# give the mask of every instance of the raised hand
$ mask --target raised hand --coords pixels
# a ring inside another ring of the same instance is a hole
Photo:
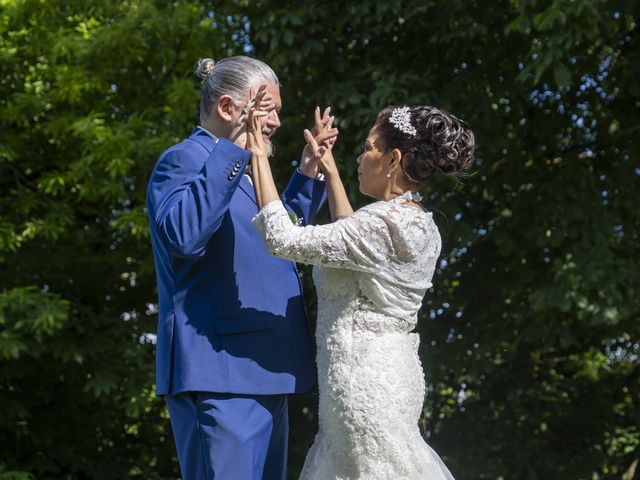
[[[312,131],[304,130],[304,137],[307,144],[304,149],[311,153],[309,159],[308,157],[309,164],[317,166],[322,173],[326,175],[331,175],[337,173],[337,167],[332,152],[332,147],[335,142],[335,137],[331,137],[329,141],[326,141],[319,145],[317,139],[323,137],[319,135],[314,136]],[[328,132],[332,130],[332,126],[333,116],[325,126]]]
[[[333,123],[334,117],[330,115],[330,107],[326,107],[322,115],[320,113],[320,108],[316,107],[314,114],[314,126],[310,131],[306,130],[313,138],[317,146],[324,146],[326,151],[330,151],[335,143],[339,132],[337,128],[333,128]],[[300,171],[304,174],[310,177],[315,177],[319,171],[319,159],[316,155],[317,151],[312,148],[308,140],[301,154]]]
[[[329,149],[327,145],[323,144],[319,146],[312,132],[306,129],[305,129],[303,133],[307,144],[304,149],[310,152],[309,162],[312,163],[318,164]]]
[[[245,107],[246,113],[246,123],[247,133],[245,149],[255,155],[266,155],[266,149],[262,135],[262,127],[260,119],[268,115],[269,111],[268,109],[270,100],[268,99],[265,85],[261,85],[255,93],[251,88],[250,95],[250,100]]]
[[[352,215],[353,211],[339,174],[332,152],[332,148],[337,137],[337,129],[333,129],[333,117],[329,117],[327,109],[321,119],[319,115],[319,108],[316,111],[316,135],[313,131],[307,130],[304,131],[304,137],[307,143],[304,150],[307,154],[307,160],[309,165],[313,165],[324,173],[327,188],[329,208],[333,221]]]
[[[272,175],[268,159],[262,132],[262,123],[261,119],[269,114],[269,110],[264,109],[266,85],[261,85],[254,96],[253,89],[250,93],[251,99],[245,108],[247,109],[246,128],[247,131],[246,148],[251,154],[251,165],[254,189],[255,189],[257,202],[260,208],[270,202],[278,199],[279,197]]]

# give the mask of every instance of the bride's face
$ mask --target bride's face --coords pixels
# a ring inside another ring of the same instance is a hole
[[[384,153],[378,149],[380,148],[374,126],[370,131],[363,147],[363,153],[357,158],[359,187],[360,192],[375,199],[380,200],[384,198],[389,181],[388,175],[390,167],[389,163],[390,152]]]

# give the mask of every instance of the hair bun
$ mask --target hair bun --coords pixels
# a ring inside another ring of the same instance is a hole
[[[426,141],[432,144],[432,152],[428,161],[432,166],[432,171],[438,171],[446,175],[454,175],[469,168],[474,160],[475,139],[472,131],[468,124],[445,110],[432,107],[418,107],[417,119],[420,124],[420,129],[424,132]]]
[[[376,131],[383,150],[398,148],[403,153],[403,171],[409,179],[421,184],[426,182],[437,172],[454,176],[469,168],[474,162],[475,138],[473,132],[467,123],[444,110],[429,106],[417,106],[415,107],[388,107],[379,113],[376,122]],[[397,119],[393,119],[394,113],[402,113],[402,122],[398,123]]]
[[[198,60],[195,72],[195,75],[199,78],[204,82],[212,73],[214,69],[215,65],[215,60],[208,58],[202,58]]]

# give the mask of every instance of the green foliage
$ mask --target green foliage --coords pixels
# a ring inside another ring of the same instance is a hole
[[[569,1],[537,2],[418,1],[333,3],[312,9],[294,2],[253,4],[251,14],[255,51],[274,66],[282,78],[285,111],[308,112],[317,103],[331,103],[343,134],[337,149],[354,200],[360,204],[353,162],[379,108],[391,104],[434,104],[450,110],[471,123],[477,135],[478,161],[474,174],[455,186],[445,179],[435,180],[426,192],[444,238],[443,260],[421,314],[422,356],[430,388],[423,424],[428,439],[450,465],[457,478],[541,478],[584,479],[633,477],[640,453],[640,398],[638,272],[638,220],[636,199],[640,184],[637,143],[639,92],[633,81],[640,69],[637,21],[640,13],[635,2]],[[296,146],[300,122],[285,122],[278,143]]]
[[[214,28],[206,5],[195,2],[125,2],[3,1],[0,15],[0,268],[3,272],[0,287],[0,478],[20,478],[20,472],[30,472],[34,478],[177,478],[179,470],[163,402],[154,397],[154,350],[148,333],[155,331],[155,279],[150,251],[144,199],[147,177],[160,152],[189,132],[197,118],[198,89],[190,74],[199,55],[225,56],[233,45],[228,20]]]
[[[638,194],[640,182],[637,112],[640,106],[639,6],[631,0],[459,1],[325,2],[312,8],[301,2],[210,2],[2,0],[0,12],[0,270],[0,366],[0,478],[175,478],[179,475],[164,405],[153,396],[154,351],[147,333],[155,331],[155,279],[148,241],[144,196],[147,177],[160,152],[189,133],[197,119],[198,85],[190,76],[196,59],[248,52],[272,64],[282,81],[283,125],[276,138],[275,176],[284,181],[302,146],[302,128],[309,126],[314,106],[331,104],[342,134],[336,150],[351,197],[358,206],[367,201],[356,192],[355,159],[379,109],[390,104],[431,104],[441,106],[470,122],[477,134],[478,160],[473,175],[456,184],[438,178],[424,191],[443,235],[443,258],[421,312],[422,359],[430,388],[421,425],[429,441],[460,479],[636,479],[640,452],[640,346]],[[295,479],[316,427],[315,399],[294,399],[292,405],[290,476]],[[308,303],[314,311],[313,291],[307,277]]]

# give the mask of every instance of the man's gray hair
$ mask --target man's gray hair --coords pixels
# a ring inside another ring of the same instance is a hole
[[[200,118],[202,122],[207,118],[213,105],[221,95],[230,95],[236,105],[241,106],[243,101],[249,93],[250,88],[262,83],[279,83],[277,77],[272,69],[262,61],[244,56],[235,56],[222,59],[217,62],[209,58],[203,58],[198,61],[195,73],[202,81],[202,93],[200,105]]]

